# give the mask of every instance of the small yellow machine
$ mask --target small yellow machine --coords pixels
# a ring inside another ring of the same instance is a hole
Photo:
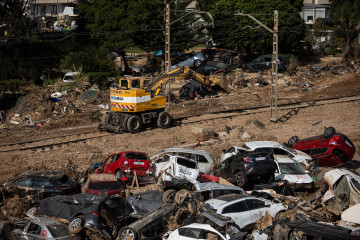
[[[107,130],[120,133],[127,131],[134,133],[139,132],[144,124],[155,124],[161,128],[167,128],[171,126],[172,119],[169,113],[165,111],[166,105],[166,96],[159,93],[168,82],[177,79],[194,79],[203,84],[206,88],[219,87],[226,90],[227,83],[223,78],[214,76],[206,77],[193,71],[186,67],[182,67],[165,74],[160,75],[154,78],[146,77],[139,77],[121,78],[118,83],[113,84],[110,89],[110,111],[105,114],[99,127],[100,130]]]

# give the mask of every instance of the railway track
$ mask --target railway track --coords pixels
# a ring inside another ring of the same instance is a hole
[[[32,150],[34,151],[40,149],[59,147],[63,145],[79,142],[85,142],[88,140],[110,136],[116,133],[101,133],[96,130],[89,131],[80,133],[63,135],[19,142],[0,145],[1,148],[0,153],[19,151]],[[269,106],[258,106],[256,107],[244,108],[220,111],[209,113],[192,115],[174,119],[177,126],[178,125],[182,125],[195,123],[224,118],[229,118],[238,116],[255,114],[269,111]],[[290,110],[290,112],[296,109],[333,104],[357,101],[360,101],[360,94],[344,97],[338,97],[316,100],[282,104],[278,104],[278,111],[286,110]],[[46,141],[52,141],[55,139],[61,139],[63,140],[53,143],[46,143]],[[211,115],[210,117],[197,119],[195,119],[204,115]],[[286,114],[278,118],[280,122],[282,118],[286,118]],[[87,137],[86,135],[93,135],[96,134],[96,136],[91,136]],[[76,138],[67,140],[66,138]],[[27,146],[32,144],[36,146]],[[190,118],[195,118],[194,121]],[[24,147],[18,147],[20,146],[26,146]],[[10,149],[3,149],[8,148]]]

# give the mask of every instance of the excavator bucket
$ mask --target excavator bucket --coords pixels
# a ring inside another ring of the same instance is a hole
[[[212,88],[218,90],[222,90],[226,92],[227,94],[230,91],[228,86],[229,80],[228,81],[228,76],[210,75],[209,78],[210,82],[212,82]]]

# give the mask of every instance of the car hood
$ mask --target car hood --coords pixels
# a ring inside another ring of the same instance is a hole
[[[280,174],[274,179],[279,180],[285,180],[290,183],[295,183],[299,184],[304,183],[304,184],[308,183],[312,183],[313,181],[313,179],[307,174]]]

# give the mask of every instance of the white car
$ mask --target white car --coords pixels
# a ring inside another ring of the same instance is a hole
[[[240,152],[252,151],[273,152],[275,156],[276,155],[285,155],[290,157],[296,161],[301,162],[306,166],[313,160],[309,155],[305,153],[298,150],[292,149],[280,143],[272,141],[253,141],[249,142],[245,142],[245,143],[242,147],[236,146],[231,147],[227,150],[223,150],[223,152],[220,157],[221,161],[221,162],[233,155],[235,155]]]
[[[197,179],[200,173],[197,162],[194,160],[174,155],[167,154],[156,163],[155,162],[152,166],[154,173],[155,179],[160,177],[164,185],[169,188],[183,188],[190,187],[194,184],[198,182]]]
[[[231,239],[229,235],[227,233],[226,236],[225,236],[209,225],[207,224],[194,223],[187,225],[177,229],[173,231],[170,231],[164,234],[162,238],[163,240],[167,240],[196,239],[202,239],[207,240],[211,239],[225,240],[229,240]]]
[[[75,81],[75,77],[81,73],[78,72],[68,72],[64,75],[63,80],[63,82],[73,82]]]
[[[187,158],[192,159],[198,162],[198,165],[201,172],[205,174],[209,174],[212,166],[214,163],[214,161],[211,156],[208,152],[202,150],[198,150],[182,148],[167,148],[155,153],[154,153],[149,156],[151,160],[151,161],[155,162],[159,159],[164,155],[169,153],[175,155],[181,156]]]
[[[276,217],[277,214],[288,209],[281,203],[276,203],[275,200],[271,201],[266,199],[253,196],[241,195],[225,195],[217,198],[208,200],[204,203],[210,204],[210,207],[215,210],[219,214],[231,217],[240,229],[244,229],[251,228],[255,223],[259,219],[263,216],[268,212],[272,217]]]
[[[299,163],[292,159],[288,157],[281,155],[276,155],[274,156],[277,169],[275,172],[275,181],[287,181],[292,187],[295,191],[312,191],[314,188],[314,182],[312,178],[308,173],[308,171],[305,171]]]

